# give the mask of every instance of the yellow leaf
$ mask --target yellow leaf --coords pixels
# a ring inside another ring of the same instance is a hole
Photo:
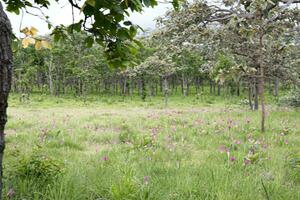
[[[95,7],[96,3],[96,0],[86,0],[86,2],[84,3],[91,5],[89,6]]]
[[[32,36],[35,36],[36,35],[38,31],[35,27],[31,27],[30,30]]]
[[[40,41],[36,41],[35,46],[36,51],[37,50],[41,50],[42,48],[42,42]]]
[[[31,32],[30,31],[28,27],[26,27],[20,31],[25,34],[27,36],[29,36]]]
[[[25,28],[20,31],[25,34],[27,36],[35,36],[36,35],[38,31],[35,27],[30,27],[32,28],[25,27]]]
[[[29,37],[25,38],[22,40],[22,45],[25,49],[26,48],[31,44],[35,44],[35,39],[31,38],[27,38]]]
[[[43,40],[42,42],[41,40],[41,44],[43,48],[50,49],[52,48],[51,44],[47,41]]]

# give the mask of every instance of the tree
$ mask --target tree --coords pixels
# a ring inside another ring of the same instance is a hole
[[[118,0],[106,1],[86,0],[81,6],[75,1],[69,0],[70,5],[74,8],[82,11],[84,15],[84,18],[78,22],[74,23],[69,27],[69,31],[73,33],[73,30],[80,31],[82,27],[83,30],[91,34],[85,40],[88,46],[92,46],[93,42],[96,41],[106,47],[106,55],[109,59],[111,64],[119,66],[127,64],[128,58],[134,51],[134,45],[130,42],[140,43],[134,39],[137,32],[138,27],[129,21],[125,21],[126,16],[129,16],[129,10],[138,12],[142,11],[143,7],[148,7],[157,5],[157,0]],[[2,166],[3,154],[5,146],[4,130],[7,119],[7,100],[11,85],[13,57],[11,47],[12,31],[9,19],[3,9],[1,2],[0,3],[0,87],[0,169],[0,192],[2,195],[2,177],[3,173]],[[51,4],[49,0],[32,1],[24,0],[5,0],[3,1],[7,6],[7,11],[19,14],[21,9],[29,7],[37,9],[46,8]],[[54,39],[58,40],[63,37],[66,30],[64,26],[58,26],[53,31]],[[173,0],[172,3],[176,9],[179,5],[179,0]],[[45,17],[50,29],[53,25],[48,21],[48,17],[46,15]],[[93,23],[86,23],[92,18]]]
[[[245,72],[249,71],[251,76],[258,80],[262,114],[261,123],[261,131],[265,132],[265,119],[266,115],[264,90],[266,77],[273,67],[272,63],[277,62],[272,55],[273,51],[280,51],[293,41],[287,39],[287,35],[294,34],[295,30],[298,25],[300,14],[299,9],[291,4],[299,3],[299,0],[247,0],[243,1],[233,0],[220,1],[220,5],[213,4],[203,1],[197,1],[184,5],[179,13],[169,12],[165,18],[160,20],[165,35],[173,45],[188,43],[192,44],[196,42],[209,46],[214,45],[228,52],[238,58],[243,57],[246,61],[246,66],[255,69],[257,73],[253,74],[253,70],[246,70]],[[209,33],[218,32],[219,38],[216,41],[214,36]],[[203,37],[207,40],[203,42]]]

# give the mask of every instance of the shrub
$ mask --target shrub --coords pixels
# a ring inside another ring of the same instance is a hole
[[[36,179],[46,181],[51,181],[56,179],[63,171],[63,167],[61,162],[53,158],[40,150],[34,150],[30,156],[29,157],[21,156],[21,157],[16,165],[14,175],[20,178],[31,179]]]
[[[280,99],[280,101],[279,101],[281,105],[285,105],[295,107],[300,107],[300,88],[295,88],[297,89],[291,90],[289,94]]]

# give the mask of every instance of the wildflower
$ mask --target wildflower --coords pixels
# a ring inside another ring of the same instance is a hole
[[[108,161],[108,156],[103,156],[102,159],[104,161]]]
[[[233,162],[237,159],[235,157],[231,156],[230,159],[231,162]]]
[[[239,145],[242,143],[240,140],[236,140],[235,143]]]
[[[287,146],[288,144],[288,140],[285,140],[284,142]]]
[[[244,160],[244,164],[245,166],[251,164],[251,160],[246,158]]]
[[[222,154],[223,153],[226,151],[226,146],[225,145],[221,145],[219,148],[219,150]]]
[[[262,148],[265,149],[267,149],[267,144],[262,144]]]
[[[12,199],[15,193],[13,189],[14,188],[10,188],[7,193],[7,197],[10,199]]]
[[[150,178],[149,176],[144,176],[144,184],[147,185],[148,185]]]
[[[152,136],[153,136],[157,135],[158,131],[158,129],[156,128],[152,128],[151,133],[152,131]]]

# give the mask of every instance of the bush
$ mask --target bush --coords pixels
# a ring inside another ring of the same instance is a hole
[[[295,107],[300,107],[300,88],[295,88],[297,89],[291,90],[289,94],[280,99],[280,101],[279,101],[281,105],[285,105]]]
[[[35,179],[46,181],[51,181],[56,179],[63,171],[63,167],[60,161],[56,160],[40,150],[34,150],[30,156],[28,157],[23,156],[21,157],[16,165],[14,175],[20,178],[30,179],[37,180]]]

